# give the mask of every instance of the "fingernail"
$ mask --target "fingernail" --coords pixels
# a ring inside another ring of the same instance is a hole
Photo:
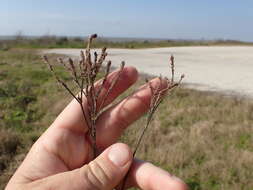
[[[130,159],[130,152],[126,145],[122,144],[116,144],[112,146],[109,151],[108,155],[109,159],[113,162],[113,164],[119,167],[123,167]]]

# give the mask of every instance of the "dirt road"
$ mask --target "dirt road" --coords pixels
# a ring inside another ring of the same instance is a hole
[[[183,73],[187,76],[184,81],[187,85],[189,87],[201,90],[219,91],[223,93],[240,95],[253,97],[253,47],[239,46],[235,47],[182,47],[164,48],[142,49],[138,50],[122,49],[108,49],[108,59],[112,60],[114,66],[118,65],[123,59],[127,65],[135,66],[140,72],[149,73],[147,74],[157,75],[161,74],[165,76],[169,76],[168,61],[170,55],[172,54],[175,56],[176,68],[176,73],[180,74]],[[75,57],[79,55],[80,50],[76,49],[53,49],[44,51],[44,53],[51,53],[64,54]]]

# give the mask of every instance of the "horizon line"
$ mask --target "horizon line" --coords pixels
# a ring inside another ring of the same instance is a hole
[[[205,37],[197,38],[177,38],[153,37],[128,37],[122,36],[118,37],[108,36],[98,36],[98,38],[103,39],[107,39],[124,40],[124,39],[128,41],[129,40],[141,40],[160,41],[165,41],[169,40],[176,41],[184,41],[209,42],[222,41],[227,42],[225,41],[249,43],[253,43],[253,41],[248,40],[248,41],[236,39],[222,38],[223,37],[217,38],[203,38]],[[59,35],[53,34],[35,35],[26,35],[24,34],[19,36],[26,38],[33,38],[50,37],[54,37],[59,38],[63,37],[72,38],[80,38],[84,39],[89,37],[89,35]],[[4,40],[1,38],[6,38],[6,40],[11,40],[20,35],[18,35],[12,34],[14,35],[0,35],[0,40]]]

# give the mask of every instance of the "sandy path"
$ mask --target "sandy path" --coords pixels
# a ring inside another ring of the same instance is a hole
[[[135,66],[140,72],[157,75],[161,74],[165,76],[169,76],[168,61],[169,55],[173,54],[175,56],[176,64],[176,72],[179,74],[183,73],[187,76],[184,81],[190,87],[201,90],[220,91],[229,94],[239,94],[243,96],[248,96],[253,97],[253,47],[183,47],[165,48],[143,49],[139,50],[121,49],[108,49],[108,59],[112,60],[113,64],[115,65],[119,64],[123,59],[127,65]],[[65,54],[71,56],[78,56],[80,51],[77,49],[50,49],[52,50],[47,50],[43,53],[50,53]]]

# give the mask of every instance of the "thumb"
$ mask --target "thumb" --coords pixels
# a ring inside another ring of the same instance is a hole
[[[119,184],[126,174],[129,169],[131,165],[132,159],[132,153],[128,146],[122,143],[118,143],[113,145],[108,148],[94,160],[89,163],[90,164],[85,165],[81,168],[71,171],[54,175],[44,179],[37,183],[35,186],[40,187],[43,189],[53,189],[70,190],[68,189],[77,190],[86,190],[90,189],[103,190],[107,190],[112,189]]]

